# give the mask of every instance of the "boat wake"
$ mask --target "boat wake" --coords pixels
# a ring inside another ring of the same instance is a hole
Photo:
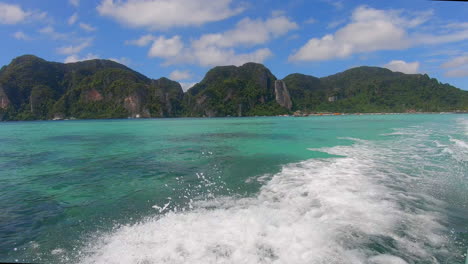
[[[395,135],[405,136],[410,142],[389,139],[377,143],[358,139],[353,145],[318,149],[344,158],[314,159],[284,166],[281,172],[275,175],[264,185],[256,196],[247,198],[223,197],[193,203],[193,209],[185,212],[169,212],[137,224],[120,227],[112,232],[102,236],[83,251],[79,263],[328,263],[358,263],[381,264],[421,263],[455,263],[461,260],[451,252],[449,232],[444,224],[443,202],[427,194],[424,181],[443,165],[430,163],[429,157],[448,154],[443,152],[444,147],[421,144],[429,137],[420,131],[414,132],[415,137],[408,137],[409,131],[400,131]]]

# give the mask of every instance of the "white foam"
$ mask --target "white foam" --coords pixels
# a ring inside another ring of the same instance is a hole
[[[468,118],[464,118],[460,117],[462,118],[458,118],[456,121],[464,131],[466,136],[467,134],[468,136]]]
[[[331,154],[346,155],[346,158],[316,159],[286,166],[266,184],[256,197],[239,199],[227,197],[193,203],[194,209],[186,212],[170,212],[161,217],[155,217],[137,224],[122,227],[100,238],[96,243],[90,244],[80,262],[85,263],[313,263],[329,264],[348,263],[402,264],[416,260],[432,260],[433,252],[444,245],[445,239],[441,234],[442,226],[438,223],[442,216],[435,212],[413,208],[409,204],[425,198],[415,191],[410,193],[401,190],[412,176],[395,170],[393,164],[388,164],[388,160],[397,160],[399,154],[359,139],[355,145],[320,149]],[[382,254],[372,249],[372,245],[386,246],[388,251],[399,255]]]

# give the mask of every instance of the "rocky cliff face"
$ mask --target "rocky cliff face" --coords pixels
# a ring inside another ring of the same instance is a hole
[[[292,103],[290,95],[285,83],[281,80],[276,80],[275,83],[275,97],[276,101],[279,105],[288,109],[290,111],[292,107]]]
[[[8,65],[0,68],[0,120],[29,120],[75,118],[177,117],[182,116],[194,117],[279,115],[298,110],[309,112],[374,112],[437,111],[468,110],[468,92],[440,82],[426,75],[396,73],[386,69],[375,67],[358,67],[328,77],[320,78],[296,73],[289,75],[280,81],[263,65],[255,63],[247,63],[239,67],[233,66],[215,67],[208,72],[202,81],[184,93],[179,83],[163,78],[152,80],[143,75],[115,62],[106,60],[93,60],[67,64],[50,62],[31,55],[17,57]]]
[[[3,91],[3,90],[0,86],[0,109],[4,109],[5,110],[7,109],[9,105],[9,101],[8,98]]]
[[[116,62],[104,60],[95,60],[66,64],[49,62],[31,55],[15,58],[10,65],[3,67],[0,73],[0,108],[4,112],[1,118],[11,120],[26,120],[64,118],[70,117],[81,118],[115,118],[138,117],[163,117],[174,116],[180,112],[180,105],[183,95],[182,89],[178,83],[164,78],[157,80],[152,80]]]
[[[188,90],[184,98],[184,104],[187,116],[239,116],[266,115],[286,113],[288,109],[281,106],[275,101],[275,82],[276,78],[265,66],[255,63],[247,63],[239,67],[231,66],[216,67],[209,71],[201,82]]]
[[[158,116],[163,117],[174,117],[180,115],[182,111],[182,102],[184,95],[181,85],[177,82],[168,79],[164,77],[156,80],[152,80],[152,86],[154,90],[153,94],[154,100],[158,102],[161,106],[158,113]],[[153,114],[155,117],[156,115],[154,112]]]

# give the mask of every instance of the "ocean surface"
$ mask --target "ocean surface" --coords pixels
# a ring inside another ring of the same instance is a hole
[[[328,116],[299,118],[287,117],[116,120],[21,122],[0,122],[0,262],[12,261],[43,263],[290,263],[333,264],[343,263],[384,264],[425,263],[464,263],[468,246],[468,116],[452,114]]]

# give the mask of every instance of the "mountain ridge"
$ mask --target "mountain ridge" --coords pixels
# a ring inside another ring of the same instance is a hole
[[[182,117],[246,116],[291,114],[295,111],[312,112],[398,112],[419,111],[434,112],[459,110],[468,111],[468,92],[440,82],[426,74],[405,74],[378,67],[364,66],[356,67],[328,76],[320,78],[299,73],[289,74],[280,81],[265,65],[250,62],[240,66],[218,66],[209,70],[201,81],[185,92],[179,83],[164,77],[152,79],[122,64],[109,60],[97,59],[72,63],[50,62],[33,55],[24,55],[16,58],[0,69],[0,120],[37,120],[75,118]]]

